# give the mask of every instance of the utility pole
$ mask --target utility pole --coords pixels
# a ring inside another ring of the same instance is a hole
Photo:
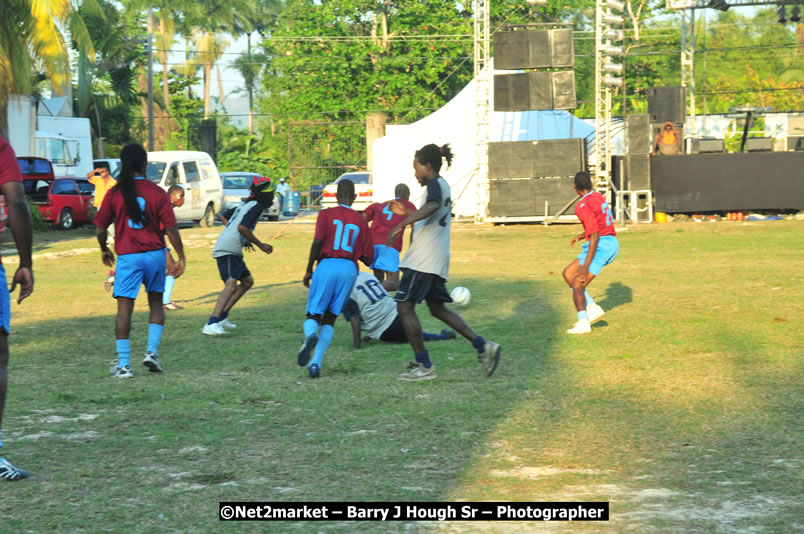
[[[147,77],[148,111],[148,152],[154,151],[154,121],[153,98],[153,22],[152,9],[149,7],[147,18],[147,51],[148,73]]]

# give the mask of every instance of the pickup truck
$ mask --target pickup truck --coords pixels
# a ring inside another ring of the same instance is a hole
[[[35,207],[43,221],[50,222],[63,229],[70,229],[91,222],[89,212],[95,187],[84,177],[63,177],[55,178],[53,168],[49,160],[37,157],[17,157],[22,173],[25,193],[31,205]]]

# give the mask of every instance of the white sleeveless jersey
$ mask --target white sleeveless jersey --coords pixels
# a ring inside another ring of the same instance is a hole
[[[450,248],[451,205],[451,193],[450,188],[446,181],[440,177],[427,183],[427,195],[419,208],[431,200],[438,200],[440,206],[429,218],[414,223],[413,236],[413,241],[400,264],[400,268],[407,268],[421,272],[435,274],[446,280],[448,279]]]

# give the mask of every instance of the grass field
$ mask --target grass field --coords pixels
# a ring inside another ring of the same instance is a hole
[[[804,292],[804,222],[678,223],[632,227],[620,234],[621,254],[590,287],[590,293],[609,312],[589,336],[570,337],[563,333],[575,322],[571,296],[559,274],[579,250],[567,245],[580,226],[453,226],[450,286],[464,285],[472,289],[472,303],[459,311],[481,335],[503,344],[501,363],[494,377],[484,378],[471,346],[463,339],[429,344],[440,379],[425,383],[399,383],[395,378],[413,356],[408,346],[371,343],[353,352],[349,327],[341,318],[320,379],[314,382],[295,364],[307,296],[301,282],[314,225],[298,223],[272,241],[281,224],[261,223],[255,233],[275,245],[275,254],[245,256],[257,282],[230,317],[240,326],[225,340],[200,335],[221,285],[210,251],[220,229],[182,229],[188,252],[187,272],[177,283],[173,297],[186,309],[169,313],[161,350],[167,373],[152,376],[139,364],[147,336],[147,307],[143,299],[136,305],[132,337],[133,380],[118,381],[107,374],[114,357],[114,301],[102,288],[104,270],[90,230],[41,234],[37,241],[34,296],[14,309],[9,395],[4,426],[4,456],[33,474],[26,482],[0,484],[0,532],[395,532],[399,531],[496,532],[785,533],[804,530],[803,430],[804,332],[800,325]],[[281,501],[610,500],[609,523],[219,523],[218,501]],[[420,308],[425,330],[438,332],[442,328]],[[3,255],[10,278],[15,258]]]

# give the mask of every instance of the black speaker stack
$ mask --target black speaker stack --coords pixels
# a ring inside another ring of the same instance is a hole
[[[620,189],[634,191],[651,189],[650,174],[650,155],[653,139],[650,114],[632,114],[627,116],[626,124],[627,154],[624,160],[624,171],[620,177]]]

